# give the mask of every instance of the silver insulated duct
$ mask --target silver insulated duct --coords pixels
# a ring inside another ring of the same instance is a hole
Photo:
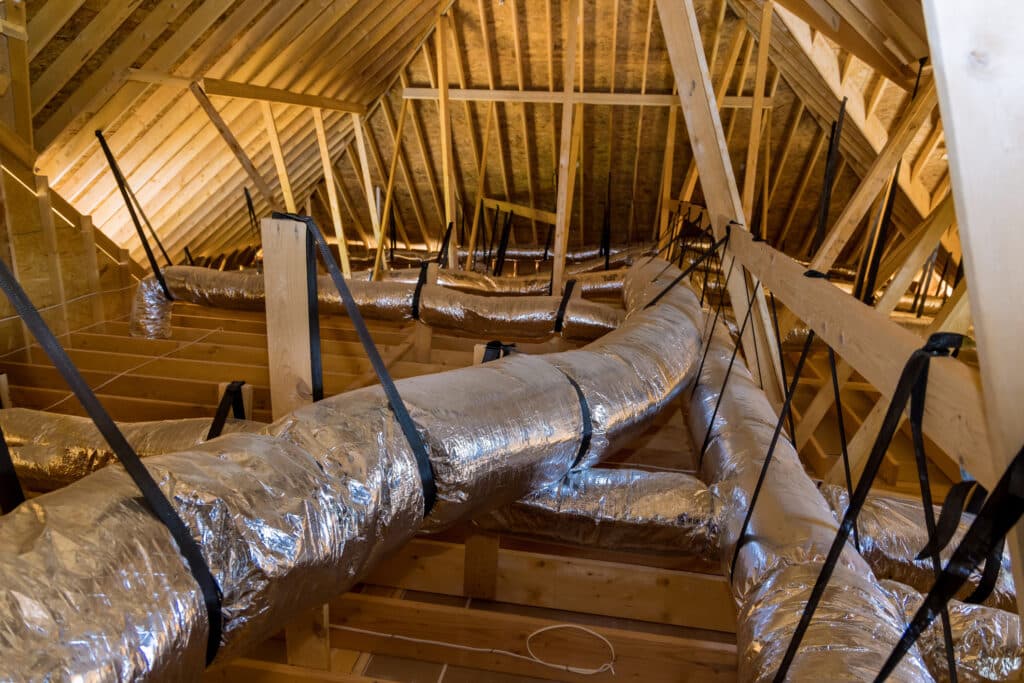
[[[378,386],[341,394],[296,411],[255,434],[232,433],[182,451],[146,458],[146,466],[198,541],[223,593],[224,626],[218,660],[234,657],[267,638],[292,617],[344,591],[421,528],[437,529],[507,503],[561,480],[577,463],[597,461],[637,425],[646,421],[691,382],[698,361],[701,312],[693,291],[679,286],[652,308],[642,307],[677,271],[671,268],[655,279],[663,261],[630,271],[623,290],[628,312],[622,326],[581,350],[545,356],[515,355],[484,365],[398,381],[397,386],[426,445],[435,474],[439,500],[428,519],[422,520],[422,491],[414,457]],[[0,519],[0,680],[195,680],[204,668],[207,622],[199,591],[167,529],[141,504],[137,490],[120,465],[110,465],[60,490],[30,500]],[[595,437],[589,451],[580,454],[583,419],[579,397],[568,376],[578,384],[595,420]]]
[[[831,510],[806,473],[792,444],[784,437],[779,440],[748,529],[751,539],[741,547],[731,585],[739,610],[737,635],[740,679],[746,681],[770,681],[775,675],[838,527]],[[739,533],[778,417],[742,360],[737,359],[713,425],[711,419],[723,385],[734,342],[721,325],[712,331],[706,362],[690,401],[689,421],[695,443],[701,443],[710,424],[710,441],[702,463],[703,478],[723,501],[722,548],[723,570],[728,573]],[[845,681],[871,681],[903,631],[903,612],[879,584],[867,563],[850,546],[844,551],[788,674],[792,680]],[[890,681],[932,681],[916,648],[906,656]]]

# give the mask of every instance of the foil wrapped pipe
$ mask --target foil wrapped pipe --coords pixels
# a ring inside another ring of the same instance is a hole
[[[513,277],[492,275],[460,270],[439,269],[436,283],[441,286],[472,294],[509,296],[516,295],[548,295],[551,283],[551,274],[536,274]],[[627,268],[590,273],[583,273],[572,277],[577,280],[577,286],[584,296],[597,296],[608,297],[620,295]],[[420,273],[418,268],[394,269],[382,272],[384,281],[401,282],[414,285],[417,281]],[[353,274],[353,280],[368,279],[369,274]]]
[[[419,306],[421,320],[437,328],[459,330],[472,335],[509,337],[519,339],[543,339],[552,336],[561,297],[539,296],[496,297],[470,294],[436,285],[425,285],[421,290]],[[172,266],[163,270],[163,275],[175,301],[229,309],[263,310],[266,305],[263,274],[250,271],[222,271],[186,266]],[[353,279],[346,282],[364,317],[371,319],[400,322],[411,320],[415,285],[401,282],[371,282]],[[173,302],[167,300],[155,278],[149,277],[140,282],[132,305],[130,331],[135,336],[150,338],[168,338],[171,333]],[[568,338],[585,341],[593,339],[617,327],[622,322],[623,311],[610,305],[572,297],[566,307],[562,335]],[[328,276],[319,276],[318,295],[322,311],[344,314],[345,310],[339,294]]]
[[[551,259],[553,251],[539,246],[508,246],[505,253],[506,259],[517,260],[538,260]],[[600,257],[603,264],[603,257],[600,253],[600,247],[594,246],[568,250],[566,254],[567,262],[574,263]],[[651,245],[638,245],[633,247],[617,246],[610,246],[610,253],[613,257],[628,250],[644,252],[651,250]],[[466,249],[460,246],[458,250],[460,262],[465,260],[468,253]],[[478,249],[478,256],[482,253]]]
[[[223,594],[223,631],[218,662],[239,655],[279,630],[288,620],[346,590],[419,529],[434,530],[482,514],[562,480],[580,455],[583,421],[576,389],[547,356],[514,354],[492,363],[397,381],[397,386],[429,451],[439,498],[428,519],[422,519],[422,488],[413,454],[378,386],[334,396],[291,413],[257,433],[231,433],[194,447],[146,458],[147,468],[197,539]],[[168,530],[148,512],[124,469],[114,463],[59,490],[34,498],[0,519],[0,680],[195,680],[204,668],[207,625],[199,590]],[[630,311],[618,331],[617,353],[630,338],[643,345],[629,356],[636,367],[657,366],[648,379],[652,398],[677,393],[692,380],[697,365],[662,358],[679,354],[673,330],[689,319],[682,313],[696,306],[693,293],[682,286],[649,309]],[[591,383],[583,363],[574,379],[582,386]],[[639,269],[629,274],[628,280],[650,277]]]
[[[1018,680],[1024,666],[1024,645],[1022,641],[1019,615],[1004,610],[952,600],[947,605],[954,645],[954,655],[957,667],[958,680],[968,683],[980,683],[992,681]],[[935,620],[919,637],[917,645],[930,671],[937,680],[949,680],[945,645],[941,621]],[[883,580],[882,585],[902,608],[906,623],[910,622],[923,601],[923,595],[907,585],[894,581]]]
[[[34,491],[48,491],[74,482],[90,473],[117,461],[117,457],[90,418],[58,414],[21,408],[0,409],[0,425],[17,474],[24,487]],[[149,422],[120,423],[119,427],[141,458],[187,449],[204,442],[211,426],[211,419],[192,418]],[[228,418],[221,433],[256,432],[265,427],[263,423]]]
[[[741,680],[764,681],[773,679],[839,526],[833,514],[804,469],[792,444],[784,435],[779,439],[747,531],[749,538],[739,552],[731,585],[739,610],[737,639]],[[778,418],[763,391],[739,357],[736,361],[718,412],[714,413],[734,344],[724,325],[712,330],[706,361],[690,399],[688,420],[695,443],[701,443],[707,431],[710,437],[701,465],[702,477],[722,502],[721,552],[724,571],[728,574],[741,529]],[[903,631],[898,607],[879,584],[866,561],[847,545],[789,672],[789,680],[871,681]],[[903,681],[927,681],[932,679],[915,649],[903,661],[890,680]]]
[[[680,472],[610,469],[596,467],[571,473],[561,481],[475,519],[473,524],[481,529],[533,539],[607,550],[663,554],[670,556],[692,570],[710,570],[717,566],[720,502],[707,486],[695,476]]]
[[[870,493],[858,516],[858,531],[861,543],[861,552],[879,578],[900,582],[922,592],[927,592],[935,581],[935,575],[930,559],[916,559],[919,552],[927,545],[928,537],[923,508],[920,500]],[[1004,549],[1000,572],[994,589],[984,604],[1005,610],[1016,611],[1016,597],[1009,552]],[[832,485],[822,486],[822,493],[838,519],[845,515],[849,500],[845,488]],[[950,543],[940,553],[944,567],[974,520],[974,515],[965,512]],[[964,599],[976,588],[981,579],[981,572],[975,569],[957,596]],[[935,519],[939,519],[940,509],[935,508]]]

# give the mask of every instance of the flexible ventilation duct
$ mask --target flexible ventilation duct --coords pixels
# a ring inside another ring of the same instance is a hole
[[[479,528],[541,540],[616,551],[664,554],[693,570],[717,569],[718,543],[721,503],[705,484],[692,475],[680,472],[629,469],[592,468],[570,473],[564,480],[478,518],[473,522]]]
[[[731,586],[739,608],[737,635],[741,681],[770,681],[776,673],[838,527],[832,512],[805,471],[791,443],[783,436],[778,443],[747,532],[751,537],[740,550]],[[703,477],[723,503],[722,556],[724,569],[728,573],[741,527],[777,421],[776,413],[742,361],[737,358],[713,424],[712,420],[734,345],[723,327],[716,327],[711,337],[706,362],[690,401],[689,421],[695,443],[701,443],[710,425],[710,441],[702,462]],[[903,612],[879,584],[867,563],[849,545],[843,553],[789,672],[790,680],[847,681],[871,681],[903,631]],[[916,650],[911,651],[891,678],[896,681],[927,681],[932,679]]]
[[[693,292],[680,286],[651,308],[642,307],[678,270],[654,279],[651,268],[634,268],[623,291],[629,313],[622,326],[582,350],[547,356],[514,355],[479,366],[398,381],[398,386],[431,456],[439,502],[424,521],[422,491],[414,457],[378,386],[338,395],[295,411],[257,434],[233,433],[180,452],[146,458],[147,467],[197,539],[223,593],[224,628],[219,660],[237,656],[274,633],[289,619],[345,590],[420,528],[439,529],[555,483],[580,462],[598,460],[635,421],[645,422],[691,381],[698,359],[701,312]],[[204,667],[207,620],[198,588],[168,531],[147,509],[121,466],[111,465],[57,491],[26,502],[0,520],[0,679],[195,680]],[[602,434],[581,454],[583,420],[579,396],[567,374],[578,384]],[[618,387],[628,367],[632,372],[628,389]],[[613,404],[625,396],[629,405]]]
[[[518,339],[544,339],[554,334],[562,297],[524,296],[501,298],[469,294],[429,283],[421,288],[418,306],[420,319],[433,327],[456,330],[475,336],[514,336]],[[176,301],[230,309],[263,310],[265,305],[264,277],[255,271],[223,271],[187,266],[173,266],[163,269],[164,280]],[[363,315],[370,319],[390,321],[409,321],[413,319],[414,284],[349,280],[348,286]],[[150,338],[168,338],[171,333],[172,302],[167,300],[158,282],[152,276],[140,282],[132,308],[130,327],[132,335]],[[579,340],[592,340],[617,327],[622,321],[623,311],[609,305],[572,297],[565,308],[561,334],[567,338]],[[344,314],[344,307],[330,277],[319,276],[318,294],[321,311]]]
[[[936,578],[930,559],[917,559],[917,555],[927,545],[928,537],[921,501],[871,493],[867,498],[858,516],[858,530],[861,553],[869,563],[877,577],[900,582],[922,592],[928,592]],[[995,587],[985,604],[1002,609],[1016,611],[1016,599],[1009,552],[1004,550],[1001,569]],[[848,504],[848,496],[844,488],[829,485],[822,487],[822,493],[838,519],[845,515]],[[974,519],[974,515],[965,512],[953,537],[940,554],[944,567]],[[958,595],[964,599],[977,587],[981,579],[981,572],[975,569]],[[940,509],[935,509],[935,519],[939,517]]]

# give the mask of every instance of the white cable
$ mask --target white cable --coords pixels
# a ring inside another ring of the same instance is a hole
[[[477,647],[429,639],[423,639],[395,634],[374,631],[351,626],[331,624],[329,628],[414,643],[444,647],[479,653],[501,655],[534,663],[550,668],[580,675],[595,675],[610,672],[615,676],[614,665],[616,655],[612,643],[604,636],[586,627],[575,624],[556,624],[540,628],[532,632],[526,639],[527,655],[500,649]],[[572,629],[581,631],[598,639],[607,646],[610,654],[609,660],[596,668],[577,667],[545,661],[534,653],[531,646],[532,639],[543,633],[560,629]]]

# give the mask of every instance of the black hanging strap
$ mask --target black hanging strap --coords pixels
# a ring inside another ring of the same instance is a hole
[[[554,333],[561,333],[564,326],[564,319],[567,306],[577,283],[575,279],[569,279],[565,284],[562,297],[557,310],[554,325]]]
[[[512,224],[514,217],[514,213],[509,211],[506,215],[497,252],[496,261],[493,271],[494,276],[498,276],[502,275],[506,257],[507,250],[511,234]]]
[[[447,262],[450,243],[452,235],[454,224],[453,222],[448,222],[443,238],[442,243],[437,256],[437,263],[443,266]]]
[[[274,212],[273,218],[298,221],[306,225],[308,233],[314,239],[331,278],[339,292],[349,317],[363,346],[395,417],[415,456],[423,488],[424,502],[424,517],[428,516],[436,500],[437,491],[432,467],[426,447],[403,401],[371,336],[361,313],[325,240],[311,217]]]
[[[244,420],[246,416],[242,392],[244,381],[232,381],[227,385],[219,403],[212,423],[206,439],[208,441],[220,436],[226,423],[229,410],[231,410],[235,419]]]
[[[945,549],[956,533],[965,508],[969,503],[968,495],[972,501],[977,502],[977,497],[970,494],[980,491],[982,502],[987,494],[986,490],[973,479],[964,479],[950,487],[940,511],[935,534],[920,552],[915,559],[922,560]]]
[[[662,298],[692,272],[715,253],[719,247],[725,245],[729,238],[729,226],[727,226],[725,236],[713,244],[687,267],[670,283],[649,302],[646,304],[645,308],[649,308],[656,304]]]
[[[95,132],[126,206],[155,277],[168,300],[174,299],[166,283],[162,272],[143,229],[135,208],[130,191],[117,163],[101,131],[97,130]],[[171,262],[164,251],[169,266]]]
[[[218,584],[203,556],[199,544],[117,426],[103,407],[13,275],[4,261],[0,259],[0,287],[86,411],[144,497],[152,512],[169,530],[199,586],[204,600],[209,625],[206,658],[207,664],[212,662],[219,648],[222,627],[221,592]]]
[[[913,353],[903,369],[877,437],[868,456],[865,466],[830,549],[774,679],[778,683],[784,681],[790,667],[828,583],[879,470],[893,436],[900,424],[903,410],[910,398],[915,386],[922,376],[924,370],[933,356],[948,353],[950,348],[958,345],[961,336],[939,333],[932,336],[925,346]],[[951,675],[955,675],[955,669],[950,668]]]
[[[25,501],[25,496],[15,469],[2,429],[0,429],[0,515],[8,513]]]
[[[190,251],[188,246],[186,245],[183,249],[187,261],[190,266],[194,266],[195,262],[193,257]]]
[[[307,316],[310,345],[311,377],[311,395],[314,403],[324,399],[322,352],[319,313],[319,306],[316,247],[312,233],[307,231],[305,248],[306,268],[307,300]],[[317,228],[317,237],[320,234]]]
[[[845,115],[847,98],[844,97],[840,106],[838,119],[832,124],[828,150],[826,158],[825,172],[823,190],[819,202],[815,232],[813,239],[811,253],[816,253],[824,239],[831,205],[831,199],[840,151],[840,142]]]
[[[415,289],[414,289],[412,301],[412,316],[414,320],[420,320],[420,302],[422,289],[426,282],[429,266],[429,262],[425,261],[420,263],[420,270]]]
[[[562,369],[558,368],[566,378],[574,389],[577,396],[581,412],[582,428],[580,447],[570,469],[574,469],[579,466],[589,449],[592,440],[593,430],[593,423],[590,409],[583,392],[577,381]]]
[[[492,340],[486,344],[483,356],[481,362],[484,363],[491,362],[510,355],[517,352],[515,343],[506,344],[498,340]]]
[[[976,568],[986,561],[991,561],[994,549],[1003,543],[1006,536],[1024,513],[1024,449],[1020,449],[985,502],[981,510],[905,630],[901,638],[889,656],[875,680],[884,681],[895,669],[923,632],[928,627],[963,586]]]
[[[250,226],[257,239],[260,240],[261,238],[257,216],[251,195],[247,187],[243,187],[243,191],[245,199]]]

